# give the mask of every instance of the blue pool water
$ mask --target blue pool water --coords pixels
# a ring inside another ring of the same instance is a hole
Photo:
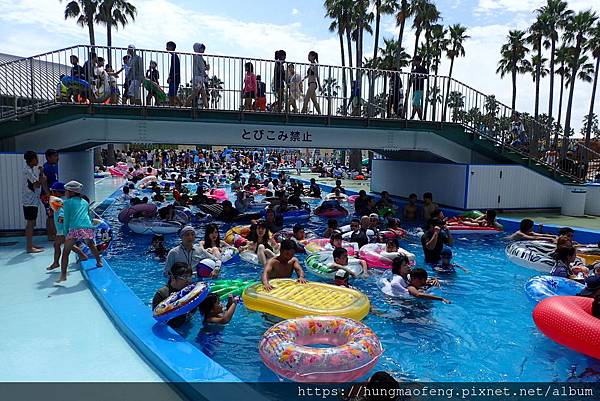
[[[456,237],[454,248],[455,262],[469,269],[468,274],[460,271],[453,275],[440,276],[442,287],[437,293],[453,301],[450,305],[432,301],[386,299],[376,286],[377,271],[367,279],[355,280],[352,284],[370,297],[373,310],[363,321],[379,336],[384,348],[384,353],[375,369],[393,372],[396,377],[422,381],[531,381],[600,380],[600,375],[592,375],[586,379],[574,378],[584,372],[600,372],[600,363],[554,343],[537,330],[530,315],[534,306],[524,293],[524,283],[537,272],[512,264],[503,253],[507,242],[499,237]],[[199,314],[181,332],[186,339],[244,381],[275,381],[279,379],[260,361],[258,346],[261,336],[272,324],[260,314],[239,306],[230,325],[218,328],[204,328]],[[148,253],[151,237],[135,235],[119,223],[116,216],[126,203],[118,200],[103,215],[113,227],[116,237],[107,255],[110,265],[139,298],[150,305],[154,292],[166,282],[162,275],[163,264]],[[221,278],[259,279],[259,267],[238,260],[224,266]],[[400,246],[417,255],[417,265],[423,266],[423,254],[418,237],[412,234]],[[320,234],[326,228],[326,220],[313,216],[307,226]],[[167,237],[167,247],[178,245],[178,237]],[[231,225],[221,225],[222,236]],[[202,226],[197,225],[199,237],[203,234]],[[308,279],[319,279],[307,272]],[[432,277],[436,275],[431,269],[426,268]],[[298,255],[303,262],[304,255]]]

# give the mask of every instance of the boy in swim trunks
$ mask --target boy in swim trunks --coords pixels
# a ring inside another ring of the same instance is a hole
[[[444,247],[440,254],[441,258],[440,262],[434,265],[433,268],[436,272],[445,273],[454,273],[456,270],[456,268],[459,268],[465,272],[469,272],[464,268],[451,262],[453,254],[451,248],[447,247]]]
[[[403,218],[406,220],[416,220],[417,218],[417,214],[418,208],[416,204],[417,199],[417,195],[414,193],[409,194],[408,203],[404,208],[403,211]]]
[[[427,192],[423,194],[423,203],[424,201],[423,210],[423,217],[425,221],[427,221],[433,217],[432,215],[435,210],[439,208],[437,204],[433,202],[432,198],[432,194],[431,192]]]
[[[333,252],[333,262],[328,265],[330,272],[336,271],[334,285],[349,287],[349,280],[350,276],[356,277],[357,276],[348,266],[349,261],[348,256],[348,251],[344,248],[335,248]],[[359,260],[362,268],[362,277],[368,277],[367,268],[367,263],[363,260]]]
[[[297,282],[302,284],[307,283],[303,270],[297,258],[295,257],[296,247],[295,243],[291,240],[285,240],[281,242],[280,250],[280,254],[276,257],[269,259],[265,266],[262,275],[262,283],[266,291],[270,291],[274,288],[269,283],[269,279],[282,278],[291,278],[294,271],[298,277]]]
[[[425,293],[422,291],[428,287],[428,276],[427,271],[421,268],[416,268],[411,271],[410,276],[410,281],[407,290],[410,295],[418,298],[434,300],[438,300],[448,304],[452,303],[450,301],[442,297]]]

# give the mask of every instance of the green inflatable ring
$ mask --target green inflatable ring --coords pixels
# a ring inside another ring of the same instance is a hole
[[[378,214],[381,218],[382,217],[388,212],[391,212],[395,217],[396,213],[396,212],[393,208],[387,207],[383,208],[378,210]]]
[[[210,285],[210,292],[218,295],[221,300],[227,299],[229,295],[237,296],[241,296],[246,288],[257,283],[257,281],[247,280],[246,281],[238,279],[221,279],[212,281]]]
[[[167,100],[167,96],[160,86],[150,80],[146,78],[145,78],[143,82],[143,85],[146,90],[152,94],[156,95],[157,99],[161,102],[165,102]]]

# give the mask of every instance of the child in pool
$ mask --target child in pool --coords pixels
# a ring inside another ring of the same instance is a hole
[[[325,238],[330,238],[333,233],[338,230],[338,221],[335,219],[329,219],[327,223],[327,228],[324,233],[323,236]]]
[[[385,251],[380,254],[381,256],[393,261],[396,257],[401,256],[409,256],[404,254],[405,253],[400,250],[398,241],[395,237],[386,241],[386,247]]]
[[[333,252],[333,262],[328,265],[330,271],[335,271],[334,285],[349,287],[349,280],[350,276],[357,277],[357,274],[352,271],[348,266],[349,262],[347,249],[343,248],[335,248]],[[362,268],[361,276],[368,277],[367,268],[367,263],[363,260],[359,260]]]
[[[409,277],[411,270],[408,257],[402,255],[394,258],[392,262],[392,279],[390,280],[383,278],[381,280],[383,284],[382,291],[386,294],[395,297],[402,297],[407,295],[410,278]]]
[[[204,324],[226,324],[230,322],[235,312],[237,305],[239,302],[239,297],[233,297],[233,295],[229,295],[227,304],[224,309],[216,294],[209,294],[203,302],[199,306],[199,310],[204,316]]]
[[[407,292],[412,296],[418,298],[434,300],[438,300],[448,304],[452,303],[450,301],[442,297],[425,293],[423,290],[428,288],[428,274],[424,269],[420,268],[416,268],[411,271],[410,276],[410,280],[409,284],[407,288]]]
[[[441,258],[440,262],[433,266],[433,270],[440,273],[452,273],[456,272],[457,267],[465,272],[469,272],[464,268],[451,262],[453,254],[451,248],[445,246],[442,250],[440,254]]]
[[[164,236],[161,234],[155,234],[152,239],[151,248],[151,252],[152,252],[161,260],[165,260],[167,255],[169,251],[170,250],[166,248],[164,244]]]

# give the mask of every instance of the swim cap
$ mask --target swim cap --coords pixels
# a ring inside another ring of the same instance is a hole
[[[180,238],[182,238],[190,231],[195,233],[195,229],[191,226],[187,225],[182,228],[179,233]]]

